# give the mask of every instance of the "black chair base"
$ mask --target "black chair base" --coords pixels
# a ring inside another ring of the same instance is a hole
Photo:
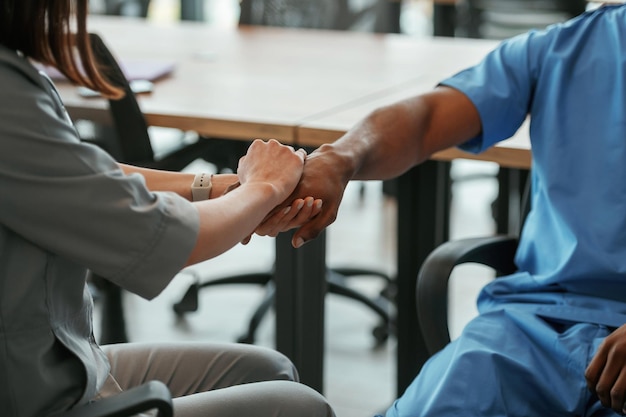
[[[395,292],[392,278],[381,272],[357,268],[335,268],[328,271],[327,281],[329,294],[336,294],[360,302],[379,317],[380,323],[371,330],[377,346],[384,344],[395,331],[395,323],[393,309]],[[275,294],[275,287],[273,283],[273,271],[245,274],[226,277],[208,281],[202,283],[198,282],[192,283],[179,301],[173,305],[173,310],[179,318],[188,313],[197,311],[199,306],[199,293],[202,288],[231,284],[249,284],[265,286],[266,290],[265,296],[256,308],[248,323],[247,331],[237,338],[238,342],[251,344],[255,343],[255,334],[262,320],[273,306]],[[361,293],[350,288],[345,282],[349,277],[370,276],[382,279],[385,283],[385,287],[376,299],[370,298]]]

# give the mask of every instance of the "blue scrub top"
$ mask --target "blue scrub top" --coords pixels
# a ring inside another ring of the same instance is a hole
[[[572,321],[592,322],[617,328],[626,322],[626,5],[616,5],[590,11],[568,22],[519,36],[504,42],[476,66],[461,72],[441,83],[462,91],[477,106],[482,122],[482,134],[463,145],[464,150],[479,152],[513,135],[529,114],[533,158],[531,211],[524,225],[516,258],[519,272],[495,281],[485,287],[479,297],[478,306],[481,312],[504,308],[531,311],[541,316]]]

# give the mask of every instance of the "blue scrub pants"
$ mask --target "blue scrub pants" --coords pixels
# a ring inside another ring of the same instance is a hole
[[[557,322],[542,318],[525,311],[498,310],[480,315],[466,326],[461,336],[427,362],[420,373],[404,393],[387,411],[386,417],[500,417],[596,417],[619,416],[615,412],[602,406],[596,396],[592,396],[586,386],[584,372],[601,342],[613,329],[594,324]]]

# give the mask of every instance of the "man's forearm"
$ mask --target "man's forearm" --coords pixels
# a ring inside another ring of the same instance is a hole
[[[415,98],[378,109],[370,114],[334,143],[322,146],[315,152],[331,153],[344,168],[349,179],[364,180],[383,180],[393,178],[401,174],[423,160],[427,159],[429,155],[421,155],[421,143],[420,138],[423,131],[423,121],[416,110],[417,104]]]
[[[366,180],[383,180],[397,177],[414,166],[431,158],[435,153],[451,147],[457,146],[481,133],[481,121],[477,110],[471,101],[462,93],[449,87],[438,87],[431,92],[401,101],[375,110],[342,137],[329,147],[344,163],[351,179]]]

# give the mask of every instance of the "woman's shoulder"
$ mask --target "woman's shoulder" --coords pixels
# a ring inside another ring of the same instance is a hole
[[[4,90],[11,87],[12,85],[16,87],[21,84],[20,79],[29,83],[40,87],[44,87],[39,69],[34,66],[30,61],[19,53],[0,44],[0,84]]]

